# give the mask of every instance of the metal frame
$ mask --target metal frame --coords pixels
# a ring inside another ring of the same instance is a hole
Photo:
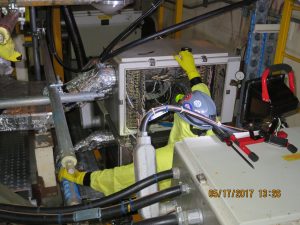
[[[142,58],[133,58],[126,62],[122,61],[118,61],[117,64],[119,74],[118,77],[118,93],[113,95],[109,100],[108,107],[112,118],[118,131],[121,136],[125,136],[134,134],[138,131],[128,129],[126,125],[126,92],[125,88],[126,80],[126,70],[150,69],[172,67],[179,67],[178,63],[174,60],[172,55],[170,56],[158,56],[155,60],[155,66],[149,65],[148,57]],[[240,62],[240,57],[229,57],[227,53],[223,53],[219,52],[221,53],[194,54],[195,62],[197,66],[202,65],[206,65],[227,64],[227,68],[223,96],[223,105],[221,113],[221,122],[232,122],[235,104],[236,95],[237,91],[235,86],[230,86],[230,81],[235,79],[235,75],[238,70],[239,72]],[[203,61],[203,57],[207,59],[206,63]],[[156,58],[154,57],[149,57],[150,58]],[[164,44],[159,45],[163,46]]]
[[[289,31],[292,13],[293,10],[298,11],[300,11],[300,6],[294,5],[294,0],[285,0],[282,16],[281,21],[280,28],[277,45],[275,57],[274,64],[279,64],[283,62],[284,57],[286,57],[296,62],[300,63],[300,58],[287,53],[286,52],[285,50]]]

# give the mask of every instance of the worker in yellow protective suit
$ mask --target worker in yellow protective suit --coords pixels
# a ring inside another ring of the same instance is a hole
[[[59,172],[58,180],[66,179],[77,184],[89,186],[98,191],[102,192],[106,195],[109,195],[125,188],[135,183],[134,167],[133,163],[128,165],[112,168],[114,169],[106,169],[101,171],[87,172],[82,172],[76,171],[74,175],[69,174],[65,168],[62,168]],[[192,131],[189,123],[186,122],[176,114],[174,114],[174,124],[171,131],[167,145],[156,150],[157,172],[168,170],[172,168],[174,145],[177,142],[182,140],[187,137],[198,137]],[[191,83],[192,87],[192,91],[198,90],[210,96],[209,88],[205,84],[201,82],[201,78],[195,66],[193,55],[189,51],[181,51],[175,58],[180,65],[186,72]],[[159,187],[161,190],[170,186],[170,180],[159,182]],[[210,129],[206,134],[209,135],[213,133]],[[184,96],[182,95],[177,97],[177,101]]]
[[[16,62],[21,60],[22,58],[22,54],[16,51],[15,50],[15,46],[13,41],[11,37],[11,34],[9,30],[5,25],[1,23],[1,20],[5,20],[1,18],[0,19],[0,57],[8,61]],[[9,14],[8,16],[10,16]]]

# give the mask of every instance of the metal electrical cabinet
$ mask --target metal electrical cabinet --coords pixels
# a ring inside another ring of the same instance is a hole
[[[240,57],[230,57],[226,51],[218,48],[207,42],[199,40],[187,42],[167,39],[161,39],[146,43],[140,46],[133,48],[114,58],[114,65],[117,71],[118,83],[111,98],[106,101],[106,105],[115,126],[121,136],[125,136],[136,133],[136,130],[145,112],[154,107],[163,104],[171,104],[174,97],[174,85],[189,85],[187,77],[176,61],[173,56],[179,52],[182,47],[188,47],[192,49],[196,64],[204,82],[209,86],[214,100],[217,106],[217,110],[222,122],[231,122],[233,118],[233,114],[236,96],[236,86],[230,86],[230,82],[238,71],[240,66]],[[169,95],[162,100],[161,97]]]
[[[299,171],[300,167],[299,160],[299,154],[292,154],[285,148],[265,143],[249,145],[250,150],[254,152],[259,156],[259,160],[253,164],[255,169],[251,168],[237,153],[224,143],[221,143],[216,136],[205,136],[194,138],[187,138],[181,142],[175,144],[173,167],[180,168],[180,181],[175,181],[174,184],[181,182],[189,185],[190,193],[176,199],[178,205],[183,211],[192,210],[198,210],[202,212],[203,224],[210,225],[300,225],[300,197],[299,193],[300,179]],[[300,143],[299,139],[300,127],[284,129],[291,143],[299,148]]]

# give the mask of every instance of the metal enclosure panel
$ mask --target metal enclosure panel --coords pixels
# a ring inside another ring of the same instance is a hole
[[[177,162],[181,160],[184,164],[190,176],[195,184],[192,188],[196,188],[201,192],[204,199],[209,205],[222,225],[267,225],[300,224],[300,197],[299,192],[300,180],[300,176],[298,172],[300,168],[299,160],[291,161],[286,161],[282,157],[290,154],[286,149],[265,143],[250,145],[250,149],[260,157],[258,161],[254,163],[255,169],[250,167],[229,147],[222,143],[215,137],[206,137],[188,138],[183,141],[176,144],[175,149],[174,167],[178,166]],[[300,143],[299,139],[300,127],[295,128],[290,128],[285,130],[288,134],[289,142],[299,147]],[[240,190],[253,190],[252,196],[238,197],[236,192]],[[221,193],[219,197],[209,197],[209,190],[215,190]],[[274,197],[274,190],[280,190],[281,196]],[[226,196],[222,190],[231,190],[231,194]],[[202,174],[203,179],[199,181],[199,174]],[[261,194],[263,190],[267,191],[265,196]],[[184,207],[189,207],[190,203]]]
[[[115,57],[114,61],[118,76],[118,86],[113,95],[106,103],[109,112],[113,121],[121,136],[124,136],[136,133],[136,130],[128,129],[126,126],[126,71],[135,70],[143,70],[159,68],[175,68],[179,67],[178,63],[174,60],[173,54],[180,52],[181,47],[187,46],[192,48],[196,66],[205,65],[227,65],[224,90],[223,95],[223,107],[221,111],[221,122],[231,122],[232,120],[236,95],[236,87],[230,85],[230,81],[235,78],[235,73],[239,70],[240,58],[238,57],[229,57],[227,52],[222,49],[217,48],[206,41],[195,41],[187,42],[172,40],[155,40],[127,51],[119,56]]]
[[[99,11],[95,10],[91,10],[89,11],[75,11],[74,15],[80,34],[84,44],[85,51],[88,56],[98,56],[103,50],[111,41],[114,38],[123,30],[131,24],[135,20],[141,15],[141,11],[124,10],[119,14],[108,16]],[[123,41],[120,43],[124,44],[137,39],[141,37],[141,30],[136,28],[136,31],[131,34]],[[72,56],[74,59],[74,52],[72,48]],[[105,21],[105,23],[102,22]]]

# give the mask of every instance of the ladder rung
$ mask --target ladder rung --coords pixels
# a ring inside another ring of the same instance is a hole
[[[296,11],[300,11],[300,6],[296,5],[295,5],[291,8]]]
[[[300,58],[289,54],[287,53],[284,54],[285,57],[290,59],[296,62],[300,63]]]

